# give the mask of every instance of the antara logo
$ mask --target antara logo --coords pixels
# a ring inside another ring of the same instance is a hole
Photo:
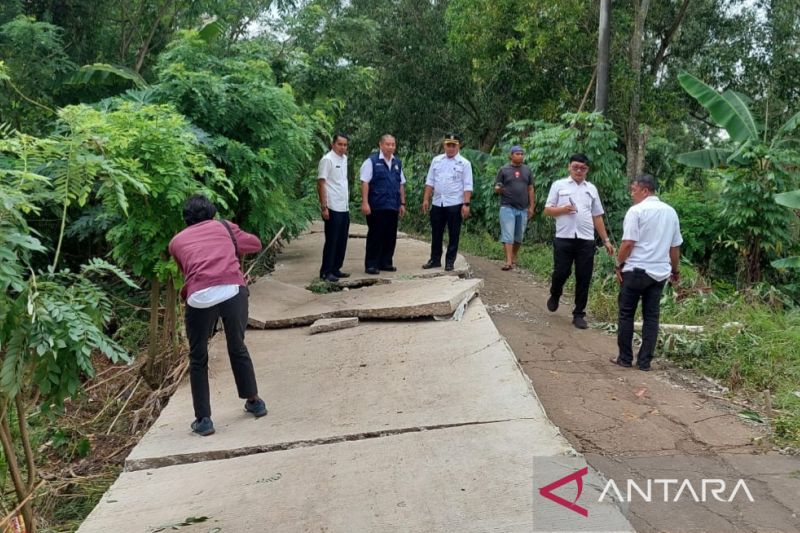
[[[636,493],[641,501],[649,503],[653,501],[676,502],[686,499],[699,503],[708,501],[712,499],[721,502],[730,503],[741,493],[751,504],[754,499],[744,479],[738,479],[728,494],[725,479],[702,479],[694,483],[687,479],[648,479],[642,486],[629,478],[624,486],[627,490],[621,492],[614,479],[607,481],[597,501],[602,504],[607,497],[615,496],[617,501],[632,503]],[[584,517],[588,517],[589,510],[577,504],[583,490],[583,477],[588,474],[588,467],[585,467],[538,489],[540,495]],[[572,502],[556,495],[553,491],[574,481],[576,485],[576,495]],[[659,486],[662,490],[659,498]]]

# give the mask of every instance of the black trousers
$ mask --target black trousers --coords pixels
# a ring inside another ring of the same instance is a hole
[[[396,244],[399,211],[395,210],[381,209],[383,210],[372,210],[370,215],[366,216],[368,228],[366,243],[365,268],[383,268],[393,266],[393,260]]]
[[[448,233],[448,244],[445,259],[445,264],[450,265],[454,264],[458,250],[462,220],[461,210],[462,204],[444,207],[438,206],[432,206],[430,212],[430,220],[432,231],[430,260],[435,263],[441,263],[444,230],[446,226]]]
[[[350,223],[349,212],[341,212],[329,210],[329,219],[324,221],[325,235],[325,242],[322,257],[322,262],[320,270],[320,278],[328,274],[334,274],[341,271],[345,256],[349,233],[349,227]]]
[[[555,238],[553,246],[554,252],[554,267],[551,280],[550,294],[557,299],[562,295],[564,285],[571,274],[573,263],[575,268],[575,306],[573,310],[573,316],[585,317],[585,310],[587,303],[592,274],[595,251],[595,240],[568,238]]]
[[[208,339],[218,317],[222,316],[228,352],[239,398],[249,398],[258,394],[253,364],[244,342],[245,331],[248,319],[248,300],[249,290],[241,286],[237,295],[217,305],[203,309],[194,308],[187,305],[185,311],[185,325],[190,347],[190,382],[194,409],[196,418],[211,416],[208,376]]]
[[[652,278],[642,269],[636,269],[629,272],[622,272],[623,279],[618,298],[618,347],[619,351],[618,360],[625,363],[631,364],[633,359],[632,346],[635,313],[640,299],[642,303],[643,326],[642,331],[642,343],[637,358],[637,365],[641,368],[649,368],[651,363],[657,339],[660,311],[660,300],[665,281],[657,281]]]

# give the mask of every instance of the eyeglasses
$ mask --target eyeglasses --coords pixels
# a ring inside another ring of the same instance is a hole
[[[589,167],[585,165],[571,165],[570,168],[575,171],[588,171]]]

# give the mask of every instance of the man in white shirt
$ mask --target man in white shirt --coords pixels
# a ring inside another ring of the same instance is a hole
[[[333,138],[330,151],[321,158],[318,167],[317,189],[325,231],[325,242],[322,255],[322,262],[320,270],[320,278],[332,282],[338,282],[339,278],[346,278],[351,274],[340,271],[344,261],[349,233],[349,193],[347,173],[347,154],[349,138],[341,133],[336,133]]]
[[[432,160],[426,180],[422,207],[423,213],[427,213],[430,207],[430,217],[432,232],[430,259],[421,268],[426,269],[441,267],[444,228],[448,228],[448,245],[445,257],[445,271],[452,271],[457,256],[462,220],[470,216],[470,200],[473,188],[473,180],[471,163],[459,154],[460,146],[460,138],[454,134],[447,134],[443,141],[445,153],[437,156]]]
[[[401,160],[394,156],[396,145],[396,137],[386,133],[379,140],[379,151],[372,154],[365,160],[360,169],[360,175],[362,195],[362,212],[366,217],[368,231],[366,240],[365,273],[376,275],[382,271],[393,272],[398,270],[393,264],[393,257],[396,245],[397,230],[399,218],[405,215],[405,177],[403,173]]]
[[[677,213],[672,207],[660,201],[655,194],[657,187],[656,179],[650,175],[641,175],[631,182],[630,193],[634,204],[626,214],[623,225],[623,236],[617,258],[616,276],[621,285],[618,301],[618,358],[610,360],[619,366],[631,367],[633,362],[632,342],[635,311],[641,298],[642,304],[643,325],[642,332],[642,344],[637,357],[637,365],[640,370],[649,371],[658,333],[661,294],[667,279],[676,284],[679,280],[679,262],[682,239]]]
[[[589,170],[589,159],[583,154],[575,154],[570,157],[568,177],[555,181],[551,186],[544,210],[545,215],[555,217],[556,223],[556,232],[553,245],[554,251],[554,267],[551,280],[550,297],[547,302],[548,311],[554,312],[558,309],[560,296],[574,264],[575,268],[575,306],[573,310],[573,324],[580,329],[586,329],[588,325],[584,317],[592,275],[595,250],[595,229],[600,236],[609,255],[613,257],[614,249],[609,240],[603,220],[604,212],[597,188],[585,179]]]

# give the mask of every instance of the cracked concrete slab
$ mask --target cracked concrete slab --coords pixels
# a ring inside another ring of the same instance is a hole
[[[461,302],[477,293],[483,284],[480,279],[462,279],[450,276],[444,276],[425,280],[405,280],[363,288],[326,294],[316,294],[304,289],[269,278],[264,278],[250,286],[250,306],[249,325],[258,328],[281,328],[308,325],[319,319],[330,318],[357,317],[361,319],[394,319],[444,315],[452,314]]]
[[[312,334],[316,334],[334,331],[353,327],[357,327],[359,323],[359,319],[355,317],[349,318],[342,318],[320,319],[311,324],[309,331]]]
[[[145,533],[165,525],[178,523],[190,516],[208,516],[206,523],[181,527],[179,531],[204,533],[219,527],[224,532],[280,531],[285,532],[401,532],[408,533],[497,531],[527,533],[533,531],[534,493],[531,476],[534,455],[558,455],[564,450],[558,442],[542,434],[540,424],[533,421],[519,420],[450,428],[259,454],[224,460],[123,473],[81,527],[79,533]]]
[[[349,229],[349,237],[357,239],[366,239],[368,230],[368,226],[363,224],[351,223]],[[324,224],[322,220],[314,220],[309,226],[303,234],[321,233],[324,234]],[[400,239],[408,238],[408,236],[405,232],[399,231],[397,233],[397,238]]]
[[[379,275],[372,275],[364,273],[365,239],[350,237],[342,270],[351,273],[351,277],[340,279],[339,284],[345,286],[361,285],[365,281],[374,283],[378,280],[389,280],[446,276],[463,276],[468,273],[469,265],[461,254],[457,256],[454,271],[446,272],[441,268],[425,270],[421,266],[428,260],[430,253],[430,244],[413,239],[398,239],[394,259],[395,272],[381,271]],[[316,231],[301,235],[290,243],[276,258],[275,270],[272,274],[272,279],[304,288],[313,280],[318,278],[322,251],[324,243],[324,233]],[[354,225],[350,225],[352,234]]]
[[[372,322],[318,336],[300,328],[248,332],[246,342],[253,357],[261,394],[269,408],[269,416],[256,420],[242,410],[243,401],[237,398],[223,338],[213,340],[209,349],[211,398],[216,435],[206,438],[191,436],[192,401],[188,382],[177,390],[155,424],[128,457],[125,467],[132,469],[231,456],[323,440],[412,428],[526,418],[537,425],[540,439],[561,443],[565,452],[569,447],[546,417],[527,378],[521,372],[515,357],[499,334],[479,298],[472,301],[460,322],[441,321]]]

